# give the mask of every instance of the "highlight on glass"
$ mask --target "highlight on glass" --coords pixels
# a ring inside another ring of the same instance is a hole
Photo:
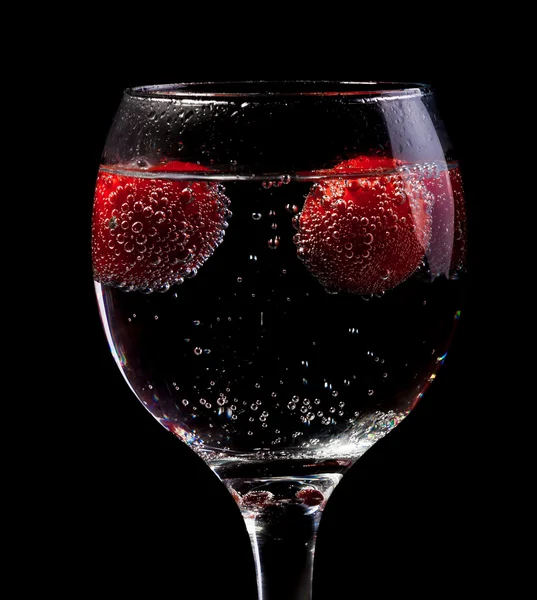
[[[230,491],[244,518],[254,552],[260,600],[310,599],[316,532],[327,501],[344,474],[373,445],[406,417],[423,395],[445,359],[460,315],[465,276],[466,223],[462,181],[456,156],[436,108],[434,92],[426,84],[371,82],[295,82],[187,83],[126,89],[106,141],[95,189],[92,229],[93,276],[100,313],[111,351],[131,390],[154,418],[201,457]]]

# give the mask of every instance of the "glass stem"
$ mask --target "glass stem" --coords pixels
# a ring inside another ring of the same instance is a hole
[[[258,600],[311,600],[314,556],[317,531],[326,501],[341,478],[340,474],[297,478],[245,479],[235,480],[224,480],[240,508],[252,545],[256,570],[258,593]]]

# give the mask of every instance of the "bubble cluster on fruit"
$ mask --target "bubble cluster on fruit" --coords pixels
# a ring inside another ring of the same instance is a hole
[[[93,219],[92,246],[94,278],[98,282],[132,291],[167,291],[171,286],[183,283],[184,279],[194,277],[199,269],[222,243],[231,213],[228,207],[230,203],[220,183],[201,181],[190,182],[159,179],[127,177],[102,171],[99,175],[96,188]]]
[[[305,201],[303,210],[294,223],[298,231],[294,238],[298,256],[309,270],[328,291],[347,291],[364,295],[381,293],[400,284],[416,271],[423,259],[431,237],[431,214],[434,198],[424,183],[423,177],[411,170],[398,170],[390,174],[367,177],[333,178],[314,184]],[[351,160],[338,166],[355,167],[355,161]]]

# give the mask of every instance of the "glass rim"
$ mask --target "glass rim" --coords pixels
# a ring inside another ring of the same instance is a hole
[[[158,84],[130,87],[124,90],[125,95],[135,98],[152,99],[231,100],[235,98],[257,100],[262,99],[275,100],[279,98],[302,98],[306,97],[323,98],[343,97],[366,101],[374,99],[393,99],[427,95],[433,93],[430,84],[413,82],[371,81],[358,82],[352,81],[311,80],[245,80],[243,81],[193,82]]]

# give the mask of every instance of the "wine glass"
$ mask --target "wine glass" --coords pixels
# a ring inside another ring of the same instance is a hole
[[[437,110],[433,91],[426,84],[322,82],[299,81],[170,84],[126,89],[106,142],[96,185],[92,229],[93,272],[100,314],[112,353],[130,388],[150,413],[201,457],[227,487],[239,507],[252,541],[260,600],[310,599],[316,533],[326,502],[345,473],[359,457],[407,416],[426,390],[446,356],[460,313],[466,250],[465,208],[459,166]]]

